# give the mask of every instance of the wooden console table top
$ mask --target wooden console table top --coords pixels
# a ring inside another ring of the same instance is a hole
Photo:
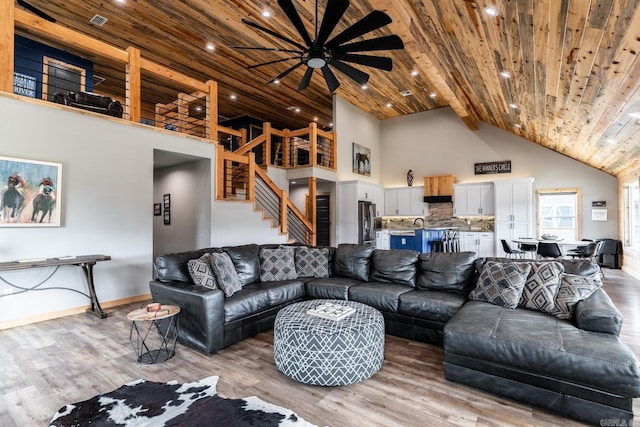
[[[5,262],[0,262],[0,271],[7,271],[24,269],[41,267],[45,267],[67,265],[71,265],[94,264],[99,261],[106,261],[111,260],[111,257],[106,255],[85,255],[81,256],[52,258],[29,259],[27,260],[20,260]]]

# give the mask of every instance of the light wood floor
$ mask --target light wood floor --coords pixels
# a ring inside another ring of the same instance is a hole
[[[242,397],[254,395],[293,410],[308,421],[321,426],[419,426],[442,425],[484,426],[525,425],[580,425],[575,422],[527,405],[520,404],[461,385],[445,381],[443,374],[443,353],[441,348],[390,336],[386,337],[385,360],[382,369],[368,381],[344,387],[326,388],[302,385],[280,374],[274,366],[272,352],[273,332],[265,332],[208,357],[179,345],[176,356],[168,362],[151,366],[136,364],[129,342],[129,323],[126,318],[127,312],[141,305],[136,304],[109,310],[110,318],[103,320],[84,314],[11,329],[0,332],[0,427],[44,426],[59,407],[114,389],[127,382],[140,378],[156,381],[189,382],[213,375],[219,376],[218,393],[225,397]],[[620,271],[607,269],[605,287],[625,317],[622,338],[640,358],[640,282]],[[640,414],[640,398],[634,401],[635,414]]]

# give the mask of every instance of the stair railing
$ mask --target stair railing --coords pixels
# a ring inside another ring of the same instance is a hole
[[[290,238],[300,243],[315,245],[316,235],[314,226],[294,204],[288,197],[286,191],[280,189],[256,163],[254,158],[254,154],[250,152],[246,155],[225,151],[223,146],[218,145],[217,152],[216,185],[216,196],[217,200],[238,201],[248,201],[254,203],[256,209],[261,210],[264,218],[270,220],[273,227],[278,227],[281,234],[288,234]]]

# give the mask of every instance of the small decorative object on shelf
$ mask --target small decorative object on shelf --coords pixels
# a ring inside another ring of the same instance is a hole
[[[337,304],[331,303],[323,303],[311,309],[307,310],[307,314],[314,316],[336,321],[343,319],[347,317],[355,312],[355,308]]]
[[[408,186],[412,186],[414,178],[413,171],[410,169],[407,173],[407,182]]]

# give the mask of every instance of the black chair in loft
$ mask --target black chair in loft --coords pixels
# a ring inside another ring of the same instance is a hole
[[[539,257],[544,258],[558,258],[563,256],[562,252],[558,244],[554,242],[539,242],[537,249],[537,253]]]
[[[502,239],[501,240],[503,250],[508,258],[514,257],[519,258],[523,258],[525,254],[525,252],[521,250],[517,249],[513,249],[506,240]]]

